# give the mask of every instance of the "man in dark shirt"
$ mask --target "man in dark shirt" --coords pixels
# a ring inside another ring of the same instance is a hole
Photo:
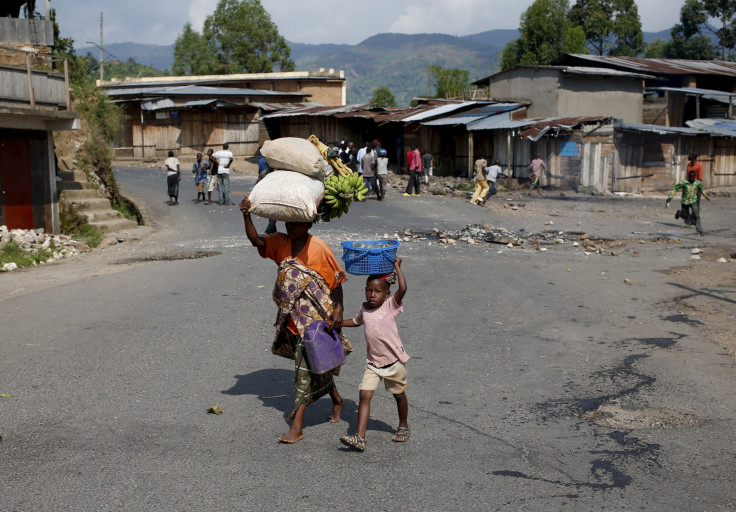
[[[217,189],[219,195],[218,174],[218,165],[217,161],[213,157],[213,150],[208,148],[207,155],[210,164],[207,185],[207,200],[206,205],[210,205],[212,202],[212,190]]]

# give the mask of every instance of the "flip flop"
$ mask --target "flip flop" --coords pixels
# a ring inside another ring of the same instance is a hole
[[[366,447],[366,441],[358,435],[354,434],[355,435],[347,435],[340,438],[341,443],[358,451],[364,451]]]
[[[397,442],[405,442],[408,440],[410,433],[409,427],[398,427],[396,434],[392,437],[392,441]]]

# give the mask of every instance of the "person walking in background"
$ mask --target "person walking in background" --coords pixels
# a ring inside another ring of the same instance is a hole
[[[165,165],[167,172],[167,184],[169,200],[168,205],[178,205],[179,184],[181,177],[180,163],[178,159],[174,157],[174,151],[168,151],[168,157],[165,161]]]
[[[354,318],[343,321],[342,327],[356,327],[363,324],[366,343],[366,366],[359,389],[359,407],[356,433],[340,437],[341,443],[359,451],[364,451],[366,447],[366,433],[370,412],[370,405],[373,394],[383,379],[386,390],[394,395],[398,411],[399,425],[391,441],[398,442],[405,442],[409,439],[410,431],[408,423],[408,402],[405,392],[407,385],[405,364],[410,358],[404,348],[394,319],[403,311],[403,299],[407,290],[407,284],[401,269],[401,258],[397,258],[395,265],[395,276],[399,287],[395,294],[391,296],[390,285],[393,275],[371,275],[367,278],[365,290],[365,301]]]
[[[209,165],[209,169],[207,183],[206,187],[207,189],[207,200],[206,205],[210,205],[212,202],[212,191],[217,189],[219,194],[218,171],[218,165],[213,156],[213,150],[208,148],[207,155]]]
[[[422,156],[422,165],[424,177],[424,183],[428,184],[433,174],[433,158],[431,152],[427,148]]]
[[[202,159],[202,153],[197,153],[196,160],[193,165],[192,170],[197,191],[197,197],[194,204],[200,203],[200,196],[203,203],[205,200],[205,195],[204,188],[207,181],[207,176],[209,165],[210,164]]]
[[[388,163],[387,152],[385,149],[381,148],[378,153],[377,164],[377,168],[376,172],[380,191],[380,199],[383,203],[385,200],[385,196],[388,186]]]
[[[485,205],[486,201],[491,197],[497,193],[496,180],[498,176],[503,176],[502,171],[499,160],[496,160],[494,164],[486,169],[486,178],[489,189],[482,201],[482,204]]]
[[[416,145],[413,145],[411,150],[406,154],[409,161],[409,180],[405,191],[404,196],[419,196],[420,194],[421,162],[421,156]]]
[[[532,196],[532,192],[535,188],[537,191],[539,196],[541,196],[541,175],[543,171],[546,171],[547,167],[543,160],[541,158],[540,154],[537,154],[535,159],[531,162],[529,166],[530,174],[530,186],[528,194]]]
[[[373,153],[373,149],[369,147],[361,160],[361,164],[363,171],[363,178],[370,195],[371,189],[376,195],[376,197],[379,201],[381,195],[377,183],[376,173],[377,163],[376,157]]]
[[[367,151],[370,144],[366,141],[363,146],[358,150],[357,155],[357,170],[358,174],[362,176],[363,175],[362,160],[363,157]]]
[[[474,168],[475,172],[474,176],[475,186],[475,190],[470,202],[473,204],[482,205],[482,201],[488,191],[488,186],[486,177],[487,175],[487,160],[480,155],[479,158],[475,161]]]
[[[700,236],[704,236],[699,208],[697,201],[702,194],[709,202],[710,198],[706,196],[702,183],[696,179],[696,171],[692,170],[688,172],[688,179],[678,182],[670,192],[666,201],[667,207],[677,191],[682,191],[681,200],[681,209],[675,215],[676,220],[680,215],[684,219],[684,223],[683,227],[695,227]]]
[[[220,205],[234,205],[230,200],[230,166],[234,158],[232,152],[228,150],[229,144],[225,142],[222,149],[213,154],[214,159],[218,165],[218,181],[220,192]]]

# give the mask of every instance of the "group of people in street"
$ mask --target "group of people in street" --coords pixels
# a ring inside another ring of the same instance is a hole
[[[244,220],[246,236],[262,257],[274,261],[278,267],[273,297],[278,309],[275,337],[271,349],[273,353],[293,360],[295,367],[295,404],[285,420],[291,423],[289,430],[277,440],[282,443],[293,444],[303,439],[303,423],[307,405],[328,394],[332,401],[332,410],[328,419],[330,423],[338,423],[345,404],[336,387],[334,379],[341,367],[319,374],[312,371],[303,340],[307,329],[314,321],[326,321],[328,330],[337,332],[344,352],[348,354],[354,349],[341,330],[346,327],[365,326],[366,352],[365,370],[359,388],[359,408],[356,433],[342,436],[339,440],[343,444],[358,451],[364,451],[366,447],[366,433],[372,396],[382,379],[387,390],[395,397],[400,422],[391,440],[405,443],[409,437],[406,363],[409,359],[398,333],[395,317],[403,311],[403,299],[408,287],[401,266],[401,259],[397,258],[394,272],[387,275],[371,275],[366,278],[365,301],[352,318],[344,319],[343,284],[348,280],[328,244],[310,233],[312,222],[285,222],[285,233],[278,232],[268,235],[259,234],[251,219],[251,202],[246,196],[239,204]],[[398,290],[392,295],[390,289],[393,280],[398,281]]]
[[[388,186],[388,153],[381,145],[380,139],[375,139],[370,142],[366,141],[362,147],[356,150],[354,142],[349,141],[344,136],[335,150],[341,161],[349,168],[362,176],[367,187],[369,196],[374,195],[377,200],[385,202],[385,197]]]
[[[197,190],[197,196],[195,203],[203,202],[207,205],[212,204],[212,192],[217,190],[219,194],[219,205],[234,205],[230,199],[230,177],[231,165],[234,159],[233,153],[229,149],[229,143],[224,143],[221,150],[214,152],[209,148],[204,159],[202,153],[197,153],[195,161],[192,166],[192,172]],[[173,151],[169,151],[165,164],[167,172],[167,183],[169,199],[168,205],[178,205],[179,185],[181,178],[180,162],[174,155]],[[205,200],[205,191],[207,195]]]

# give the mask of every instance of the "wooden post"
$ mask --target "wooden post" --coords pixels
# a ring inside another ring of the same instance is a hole
[[[513,166],[512,139],[512,130],[507,130],[507,173],[506,171],[507,179],[507,187],[510,191],[511,187],[511,182],[513,171]]]
[[[27,77],[27,82],[28,92],[31,108],[35,109],[35,97],[32,84],[32,79],[31,60],[30,53],[26,53]]]
[[[71,111],[71,96],[69,78],[68,59],[64,58],[63,63],[64,61],[64,75],[66,90],[66,105],[67,111]]]
[[[474,144],[473,131],[468,131],[468,177],[472,179],[473,177],[474,148]]]

